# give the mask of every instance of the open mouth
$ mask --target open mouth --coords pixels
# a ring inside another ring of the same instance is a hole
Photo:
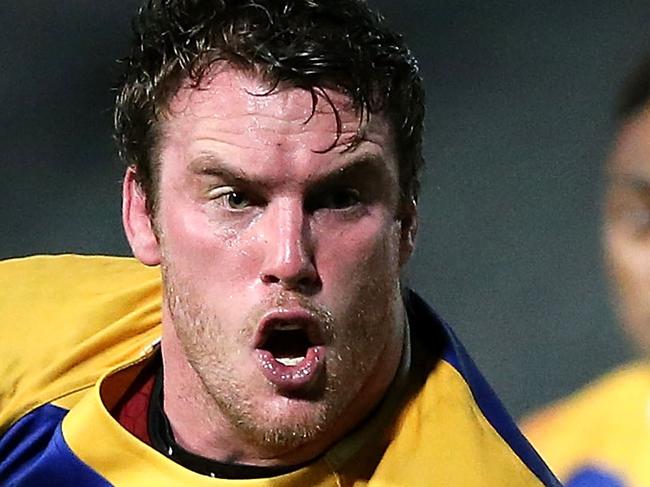
[[[324,372],[325,352],[320,323],[308,313],[301,310],[291,312],[287,311],[270,312],[261,322],[255,341],[256,354],[261,371],[268,381],[274,385],[278,391],[285,393],[309,390],[311,386],[317,382]]]
[[[275,325],[259,348],[270,352],[275,360],[284,365],[290,367],[295,366],[302,362],[306,356],[309,348],[316,345],[310,341],[307,333],[303,327],[298,324],[286,323],[280,323]]]

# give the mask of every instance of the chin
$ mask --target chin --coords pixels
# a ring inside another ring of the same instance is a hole
[[[270,401],[255,420],[240,425],[250,440],[275,452],[295,448],[316,440],[324,436],[323,432],[332,430],[332,423],[336,416],[332,414],[325,405],[315,402],[291,398],[283,398]]]

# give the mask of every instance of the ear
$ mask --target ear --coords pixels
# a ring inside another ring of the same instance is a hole
[[[418,224],[417,213],[417,204],[414,198],[412,197],[402,203],[402,207],[400,211],[401,236],[400,243],[400,266],[403,267],[409,260],[414,250]]]
[[[152,266],[160,264],[160,249],[158,240],[153,228],[151,218],[146,204],[147,198],[136,178],[136,169],[131,165],[126,171],[123,182],[122,207],[122,219],[125,232],[131,248],[135,257],[144,264]]]

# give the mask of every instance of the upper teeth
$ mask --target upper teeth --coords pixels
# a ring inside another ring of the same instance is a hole
[[[288,331],[298,330],[302,328],[299,324],[283,322],[278,324],[274,327],[275,330]]]
[[[305,357],[297,357],[291,358],[286,357],[282,358],[276,358],[277,361],[286,366],[294,366],[300,363],[304,358]]]

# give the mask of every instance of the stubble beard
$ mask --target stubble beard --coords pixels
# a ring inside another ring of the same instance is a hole
[[[332,313],[316,306],[304,299],[299,299],[301,305],[320,317],[328,343],[338,344],[327,351],[325,379],[317,390],[304,397],[288,397],[286,401],[307,401],[311,403],[307,413],[295,415],[290,419],[270,415],[255,401],[256,396],[245,379],[234,374],[231,365],[239,360],[252,360],[248,352],[263,310],[252,313],[246,323],[242,324],[233,343],[234,330],[225,334],[219,317],[210,312],[209,305],[198,300],[190,279],[185,278],[168,262],[162,265],[164,295],[174,328],[188,362],[200,379],[207,397],[207,404],[212,404],[218,415],[226,419],[230,426],[249,443],[271,452],[286,451],[303,445],[331,430],[342,417],[351,400],[365,399],[356,397],[369,373],[376,367],[382,355],[377,350],[377,335],[374,329],[396,321],[395,308],[386,304],[394,297],[382,278],[367,282],[370,288],[359,294],[364,296],[349,315],[348,320],[352,322],[342,327],[331,319]],[[360,344],[356,348],[349,344]]]

